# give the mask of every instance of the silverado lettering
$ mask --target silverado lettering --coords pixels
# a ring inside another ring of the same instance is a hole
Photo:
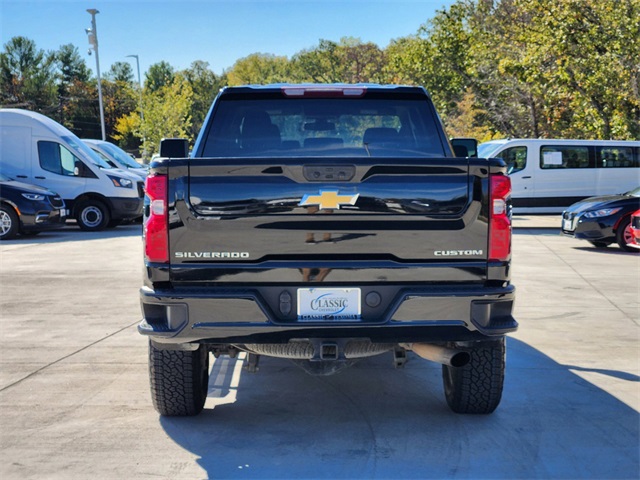
[[[249,258],[250,254],[247,252],[175,252],[174,254],[175,258]]]
[[[249,372],[255,372],[260,355],[288,358],[312,374],[332,374],[370,355],[387,354],[398,368],[407,361],[407,352],[442,364],[445,399],[454,412],[491,414],[501,401],[505,369],[505,335],[518,329],[512,314],[516,288],[511,283],[511,186],[504,160],[475,158],[477,144],[472,138],[449,141],[427,92],[422,87],[332,84],[227,87],[218,94],[189,157],[186,140],[169,139],[161,141],[159,158],[151,163],[145,189],[143,286],[140,290],[143,318],[137,329],[149,338],[149,374],[153,404],[161,415],[197,415],[206,403],[211,357],[246,355]],[[211,251],[211,245],[231,246],[233,251]]]

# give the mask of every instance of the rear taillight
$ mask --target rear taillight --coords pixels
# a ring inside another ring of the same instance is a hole
[[[148,198],[148,217],[145,222],[144,228],[145,246],[145,255],[148,261],[159,263],[168,263],[169,259],[167,198],[168,192],[167,179],[166,175],[153,174],[147,177],[145,187],[146,195]]]
[[[489,234],[489,261],[505,261],[509,259],[511,251],[511,221],[510,208],[511,182],[509,177],[504,175],[492,175],[490,178],[490,211]]]

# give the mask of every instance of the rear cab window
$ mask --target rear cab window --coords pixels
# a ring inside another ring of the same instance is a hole
[[[205,157],[326,156],[415,157],[445,157],[447,151],[426,98],[418,95],[390,95],[378,94],[355,98],[340,98],[288,97],[279,92],[221,95],[216,104],[210,128],[203,139],[198,156]]]

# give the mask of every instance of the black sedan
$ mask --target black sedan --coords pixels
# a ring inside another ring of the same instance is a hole
[[[5,240],[13,238],[19,233],[27,235],[37,233],[41,231],[62,228],[66,219],[66,211],[64,201],[56,194],[44,188],[11,180],[4,175],[0,174],[0,240]]]
[[[638,252],[637,250],[627,245],[632,239],[632,234],[630,224],[632,214],[640,208],[640,187],[623,194],[588,198],[572,205],[562,213],[562,233],[575,238],[587,240],[596,247],[602,248],[616,242],[622,250]]]

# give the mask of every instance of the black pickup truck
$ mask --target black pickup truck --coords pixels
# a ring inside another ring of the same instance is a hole
[[[256,370],[260,355],[288,358],[312,374],[332,374],[362,358],[387,352],[398,367],[404,364],[408,351],[442,364],[446,402],[455,413],[493,413],[501,399],[505,368],[505,335],[518,327],[512,315],[515,289],[510,282],[511,234],[510,183],[503,160],[474,158],[451,146],[427,92],[419,87],[364,85],[272,85],[224,88],[216,98],[190,156],[184,139],[167,139],[161,143],[161,158],[152,163],[146,186],[144,229],[145,277],[140,293],[143,316],[138,332],[149,337],[149,364],[152,401],[162,415],[196,415],[202,410],[207,396],[210,354],[235,356],[242,351],[249,370]]]

